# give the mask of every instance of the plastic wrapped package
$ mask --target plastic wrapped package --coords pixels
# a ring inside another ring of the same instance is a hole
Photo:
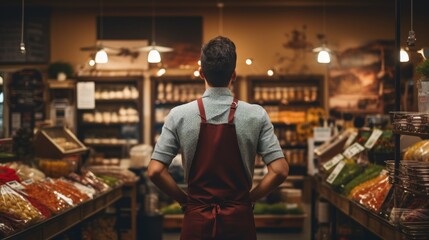
[[[98,176],[99,175],[106,176],[110,176],[118,179],[123,182],[133,182],[137,180],[139,178],[131,171],[130,170],[115,166],[91,166],[87,168]]]
[[[0,166],[0,185],[4,184],[11,181],[20,181],[19,177],[17,175],[15,170],[10,168],[6,166]]]
[[[22,184],[26,187],[21,191],[36,200],[40,203],[46,207],[53,213],[58,213],[62,211],[71,207],[71,206],[63,197],[63,196],[57,193],[52,189],[45,186],[39,182],[25,182]]]
[[[413,156],[416,150],[425,144],[429,142],[428,140],[423,140],[414,144],[407,148],[403,156],[403,159],[406,160],[414,160],[414,158]]]
[[[26,225],[44,219],[43,215],[29,202],[22,196],[7,186],[3,184],[0,188],[0,213],[3,214],[13,221],[20,225]]]
[[[78,182],[86,186],[89,186],[96,190],[99,194],[100,193],[110,190],[110,187],[100,179],[93,173],[90,171],[86,170],[82,170],[81,176],[76,173],[70,173],[67,177],[72,180],[76,182]]]
[[[45,178],[45,174],[39,170],[31,167],[22,163],[16,162],[10,162],[5,164],[5,166],[7,166],[10,168],[14,169],[16,172],[16,173],[22,182],[23,181],[30,179],[31,179],[35,181],[41,180]]]
[[[43,180],[43,184],[61,194],[71,200],[72,204],[72,205],[76,205],[90,199],[87,195],[81,192],[71,183],[65,180],[61,179],[48,179],[44,181]]]
[[[354,200],[365,207],[377,213],[380,213],[381,207],[386,198],[386,197],[390,190],[392,186],[388,180],[388,176],[384,175],[381,175],[375,179],[377,181],[372,180],[368,181],[374,184],[368,184],[368,187],[363,188],[353,193],[352,198]]]

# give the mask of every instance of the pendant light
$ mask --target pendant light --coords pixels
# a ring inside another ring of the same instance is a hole
[[[20,53],[25,55],[26,51],[24,40],[24,0],[22,0],[22,5],[21,22],[21,34],[20,49]]]
[[[416,40],[415,33],[413,29],[413,0],[411,0],[411,28],[406,42],[408,47],[414,47],[415,45]],[[400,53],[400,62],[408,62],[409,60],[409,56],[405,49],[401,48]]]
[[[330,49],[326,47],[326,11],[325,0],[324,0],[322,8],[323,8],[322,16],[323,26],[322,25],[323,30],[323,34],[321,34],[318,36],[322,43],[321,47],[320,47],[313,49],[313,52],[318,52],[317,62],[318,61],[319,63],[323,63],[325,64],[330,63],[331,59],[330,58]]]
[[[161,50],[163,50],[165,52],[171,51],[172,49],[159,46],[156,46],[155,38],[156,34],[155,27],[156,29],[155,18],[155,9],[154,5],[153,0],[152,1],[152,43],[150,47],[150,50],[148,54],[148,62],[151,63],[160,63],[161,61],[160,49]]]
[[[102,64],[107,63],[108,61],[108,56],[104,48],[102,43],[103,37],[103,0],[100,0],[100,44],[99,49],[96,54],[95,59],[95,63]]]

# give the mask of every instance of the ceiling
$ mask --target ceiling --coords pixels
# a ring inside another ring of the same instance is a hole
[[[28,6],[44,6],[64,8],[85,7],[95,7],[99,6],[101,1],[105,7],[136,7],[140,6],[145,7],[154,5],[158,7],[211,7],[216,6],[217,3],[222,2],[225,7],[257,7],[294,6],[298,7],[303,6],[321,6],[324,4],[327,6],[346,6],[350,7],[357,6],[393,6],[395,1],[389,0],[222,0],[224,1],[216,0],[75,0],[71,1],[61,0],[25,0],[25,4]],[[2,5],[5,6],[20,5],[22,1],[12,0],[2,0]]]

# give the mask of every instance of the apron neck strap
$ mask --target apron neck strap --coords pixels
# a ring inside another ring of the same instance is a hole
[[[228,119],[228,123],[231,124],[233,123],[234,119],[235,112],[238,104],[238,99],[236,98],[235,97],[233,101],[231,104],[230,111]],[[206,123],[206,118],[205,111],[203,103],[202,98],[198,98],[197,101],[200,115],[202,123]]]
[[[235,113],[238,103],[238,99],[236,98],[234,98],[233,103],[232,101],[230,111],[228,119],[228,123],[231,124],[233,123]]]
[[[198,98],[197,101],[200,114],[201,120],[204,123],[206,123],[206,118],[204,106],[202,100],[202,98]]]

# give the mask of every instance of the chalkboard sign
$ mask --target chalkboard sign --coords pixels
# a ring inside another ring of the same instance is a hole
[[[24,41],[26,48],[26,54],[20,54],[21,28],[21,8],[13,7],[2,7],[0,10],[0,63],[6,64],[37,63],[48,63],[50,55],[50,33],[49,29],[50,19],[50,10],[47,8],[25,8],[24,19]]]

